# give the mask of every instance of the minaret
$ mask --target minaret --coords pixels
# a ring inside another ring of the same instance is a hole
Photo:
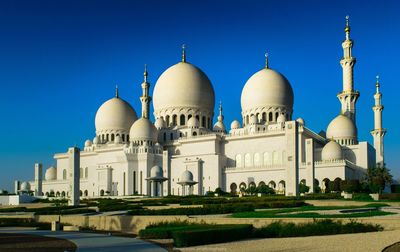
[[[224,117],[222,113],[223,109],[222,107],[222,103],[220,100],[219,107],[219,115],[217,119],[219,120],[217,121],[223,122]]]
[[[150,105],[151,99],[152,99],[149,95],[149,89],[150,85],[147,80],[148,73],[147,71],[147,67],[145,64],[144,75],[144,80],[142,84],[141,83],[142,91],[142,95],[140,98],[142,105],[142,118],[144,118],[149,119]]]
[[[353,68],[356,62],[356,58],[352,57],[352,52],[353,42],[350,38],[350,33],[349,16],[346,16],[346,25],[345,29],[346,39],[343,41],[342,46],[344,53],[343,57],[340,61],[343,71],[343,91],[337,95],[337,96],[341,103],[341,109],[342,113],[351,119],[356,125],[356,103],[359,96],[359,92],[354,90],[353,77]]]
[[[382,129],[382,112],[384,108],[384,107],[381,102],[382,100],[382,95],[380,91],[380,89],[379,76],[376,76],[376,93],[374,94],[375,104],[372,108],[374,112],[374,128],[371,132],[372,135],[374,140],[374,147],[376,151],[376,161],[377,165],[383,166],[384,164],[384,137],[386,133],[386,129]]]

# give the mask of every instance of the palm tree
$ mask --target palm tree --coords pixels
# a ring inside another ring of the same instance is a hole
[[[369,185],[373,187],[378,187],[377,190],[378,190],[380,194],[387,184],[389,184],[393,181],[393,177],[390,173],[390,171],[386,166],[385,164],[382,165],[378,164],[377,165],[368,169],[367,174],[366,181]]]

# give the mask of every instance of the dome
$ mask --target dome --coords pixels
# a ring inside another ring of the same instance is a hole
[[[293,108],[294,96],[292,88],[289,82],[282,74],[270,69],[264,68],[250,77],[243,88],[241,96],[241,104],[243,116],[254,114],[255,112],[268,113],[272,111],[270,110],[283,112],[290,115]]]
[[[330,139],[332,138],[336,140],[347,139],[355,140],[357,137],[357,129],[352,120],[344,115],[338,115],[336,118],[331,121],[327,128],[326,136],[329,140]]]
[[[97,136],[95,138],[94,136],[93,143],[95,145],[97,145],[99,142],[99,140]]]
[[[140,140],[146,141],[150,141],[157,142],[158,134],[158,132],[154,125],[153,125],[149,119],[143,118],[141,118],[135,122],[130,129],[130,140],[133,141],[142,141]]]
[[[217,121],[214,126],[213,130],[216,132],[224,132],[226,131],[224,123],[221,121]]]
[[[54,167],[50,167],[46,170],[45,175],[45,180],[56,180],[57,178],[57,169]]]
[[[154,88],[153,97],[154,115],[155,113],[156,118],[162,116],[162,113],[169,109],[178,108],[192,109],[192,115],[200,115],[200,113],[212,117],[214,109],[215,96],[213,87],[209,79],[203,71],[195,66],[186,62],[179,62],[166,70],[158,79]],[[172,110],[167,112],[171,117],[174,113]]]
[[[305,122],[303,118],[297,118],[296,121],[300,124],[305,126]]]
[[[190,171],[186,170],[181,174],[180,182],[193,182],[193,175]]]
[[[285,116],[283,114],[279,114],[279,115],[277,119],[277,123],[284,123],[286,120]]]
[[[188,120],[187,125],[190,128],[198,128],[200,124],[198,119],[194,117],[192,117]]]
[[[232,121],[231,125],[231,129],[239,129],[240,127],[240,122],[237,120],[233,120],[235,121]]]
[[[165,120],[164,122],[163,118],[159,117],[155,122],[155,124],[154,124],[157,129],[161,129],[165,127]]]
[[[150,177],[163,177],[163,171],[161,167],[156,165],[157,166],[153,166],[150,171]]]
[[[85,147],[89,147],[93,144],[92,143],[89,139],[85,141],[84,145]]]
[[[117,97],[114,97],[101,105],[96,114],[95,120],[96,134],[98,135],[112,131],[117,131],[114,133],[118,133],[128,134],[129,130],[133,123],[137,120],[137,116],[135,111],[130,104],[123,100]]]
[[[26,192],[30,191],[30,187],[31,189],[29,182],[25,182],[21,183],[20,187],[20,191],[22,191]]]
[[[341,160],[342,158],[342,149],[340,145],[338,143],[334,141],[329,141],[323,148],[321,154],[321,159],[324,160]]]

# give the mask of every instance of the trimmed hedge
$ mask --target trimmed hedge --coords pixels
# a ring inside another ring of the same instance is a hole
[[[21,218],[0,218],[0,227],[36,227],[40,230],[50,230],[51,228],[51,223],[47,223],[37,222],[33,219]]]
[[[174,245],[177,247],[185,247],[198,245],[218,243],[234,241],[248,238],[252,237],[253,226],[250,224],[241,224],[237,225],[231,225],[211,227],[206,229],[176,231],[171,234],[174,240]]]
[[[383,193],[385,194],[381,194],[379,197],[380,200],[400,200],[400,193]]]

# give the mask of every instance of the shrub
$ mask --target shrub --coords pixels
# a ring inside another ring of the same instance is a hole
[[[0,218],[0,227],[36,227],[40,230],[50,230],[51,228],[51,224],[49,223],[36,222],[34,219],[20,218]]]
[[[379,198],[379,199],[388,200],[400,200],[400,193],[388,193],[386,194],[381,194]]]
[[[259,185],[256,189],[257,194],[258,193],[267,194],[275,194],[275,193],[274,189],[270,188],[268,185],[264,185],[263,184]]]
[[[340,182],[340,184],[341,190],[345,192],[350,193],[360,192],[361,190],[361,186],[359,180],[347,180],[349,181],[344,180]]]
[[[239,225],[227,225],[212,227],[206,229],[177,231],[173,232],[172,236],[174,240],[174,245],[177,247],[183,247],[199,245],[225,242],[234,241],[251,237],[253,228],[251,224],[241,224]]]
[[[371,196],[369,194],[365,193],[356,193],[355,195],[354,193],[352,199],[354,200],[365,201],[369,201],[373,200]]]
[[[392,184],[391,187],[391,193],[400,193],[400,184]]]
[[[308,194],[303,197],[300,198],[304,199],[311,200],[330,199],[339,199],[343,197],[339,194],[341,193],[327,193],[323,194],[315,193],[313,194]]]
[[[310,187],[303,183],[300,183],[299,186],[299,192],[301,193],[305,193],[309,192]]]

